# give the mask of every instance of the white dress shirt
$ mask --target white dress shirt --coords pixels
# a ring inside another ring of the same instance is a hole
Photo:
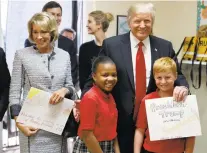
[[[55,47],[59,48],[58,47],[58,38],[55,42]]]
[[[150,43],[149,36],[144,40],[142,41],[144,45],[143,46],[142,48],[145,60],[146,70],[146,87],[148,87],[151,71],[151,48]],[[138,43],[140,42],[132,33],[131,31],[130,33],[130,40],[131,46],[132,60],[133,68],[134,80],[135,85],[136,83],[136,57],[138,50]],[[136,85],[135,86],[136,88]]]

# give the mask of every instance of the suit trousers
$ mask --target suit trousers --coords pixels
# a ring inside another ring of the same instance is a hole
[[[120,150],[121,153],[133,153],[134,139],[135,128],[133,118],[133,114],[128,115],[128,116],[120,114],[119,113],[118,122],[117,130],[118,134],[118,138]]]

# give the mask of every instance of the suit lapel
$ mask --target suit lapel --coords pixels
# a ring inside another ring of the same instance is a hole
[[[123,61],[126,68],[127,73],[131,84],[133,90],[135,91],[134,80],[133,70],[132,59],[131,49],[130,38],[130,33],[126,33],[128,34],[122,35],[121,40],[122,44],[121,42],[120,48],[122,56],[124,61]]]
[[[156,41],[153,36],[149,36],[150,40],[151,52],[151,67],[153,67],[153,65],[155,61],[155,60],[159,58],[159,44],[156,43]]]
[[[131,85],[133,90],[135,91],[134,75],[133,72],[132,58],[131,49],[130,37],[130,33],[126,33],[128,34],[122,35],[121,39],[121,43],[120,48],[123,59],[124,64],[125,62],[125,66]],[[159,49],[159,45],[156,40],[154,36],[149,36],[150,40],[151,52],[151,72],[149,85],[150,85],[153,78],[153,65],[156,59],[158,59],[160,57],[159,53],[160,53]],[[148,87],[149,89],[149,86]]]
[[[159,45],[156,40],[153,36],[149,36],[150,40],[151,52],[151,73],[149,82],[148,89],[149,89],[150,84],[151,86],[151,81],[152,81],[154,77],[153,76],[153,65],[156,59],[157,60],[159,57],[159,51],[160,53],[159,49]]]
[[[61,48],[62,44],[61,38],[62,40],[62,35],[59,34],[58,39],[58,48]]]

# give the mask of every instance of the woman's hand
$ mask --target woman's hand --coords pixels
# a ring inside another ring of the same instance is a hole
[[[35,134],[36,134],[39,129],[28,126],[27,126],[22,123],[17,122],[17,117],[19,116],[15,116],[14,119],[16,123],[16,125],[21,132],[26,136],[31,136]]]
[[[21,123],[18,123],[17,121],[16,125],[21,132],[26,136],[28,137],[33,135],[37,133],[38,129],[36,128],[32,128],[34,127],[27,126]]]
[[[65,95],[70,91],[66,88],[62,88],[58,90],[53,93],[49,101],[50,104],[56,104],[60,102],[64,99]]]

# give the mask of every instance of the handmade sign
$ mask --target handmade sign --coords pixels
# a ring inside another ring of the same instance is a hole
[[[49,100],[52,94],[35,88],[31,88],[26,99],[24,103],[17,119],[17,122],[23,123],[23,124],[37,128],[54,133],[60,135],[62,134],[64,128],[71,111],[74,106],[74,102],[72,100],[66,99],[65,99],[61,102],[57,104],[53,105],[49,103]]]
[[[147,115],[149,131],[150,133],[150,141],[169,139],[187,137],[193,136],[197,136],[201,135],[201,127],[200,123],[199,114],[196,97],[195,95],[190,95],[186,98],[185,102],[175,102],[172,97],[162,98],[153,99],[147,100],[145,102]]]

